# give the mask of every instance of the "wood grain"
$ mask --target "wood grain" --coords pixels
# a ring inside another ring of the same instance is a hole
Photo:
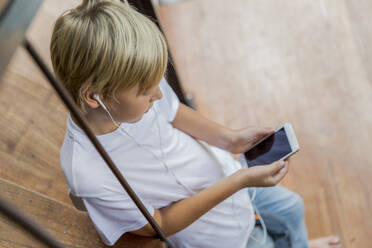
[[[76,210],[69,206],[48,198],[38,193],[26,189],[0,178],[0,190],[2,193],[2,198],[6,200],[25,213],[27,216],[40,225],[55,238],[61,242],[67,247],[106,247],[100,240],[96,231],[91,223],[87,214]],[[0,214],[0,246],[12,248],[15,247],[46,247],[36,240],[17,225]]]
[[[242,128],[248,125],[276,127],[287,121],[293,124],[300,146],[300,152],[291,159],[291,171],[282,184],[302,195],[306,205],[306,218],[310,238],[333,234],[341,235],[345,247],[369,247],[372,234],[371,204],[372,192],[372,163],[370,158],[372,127],[372,86],[370,70],[371,53],[369,11],[372,5],[367,1],[332,1],[246,0],[227,1],[219,0],[196,0],[172,5],[159,7],[159,15],[168,40],[183,87],[194,96],[197,109],[207,117],[232,128]]]
[[[0,179],[0,190],[2,193],[1,197],[16,207],[38,224],[55,238],[67,247],[75,248],[82,247],[109,247],[102,243],[93,225],[86,212],[79,212],[72,207],[49,198],[41,194],[24,188],[5,180]],[[33,237],[24,231],[24,230],[1,214],[0,215],[0,246],[9,248],[28,247],[46,247]],[[139,236],[127,233],[120,238],[116,244],[111,247],[118,248],[160,248],[164,247],[164,243],[152,238]]]
[[[0,177],[15,182],[20,185],[38,192],[65,203],[71,205],[67,192],[67,185],[59,163],[59,152],[64,136],[67,112],[64,106],[39,69],[22,47],[19,47],[12,59],[1,79],[0,90],[0,111],[1,115],[0,128],[0,152],[1,162]],[[59,14],[68,8],[67,3],[71,7],[76,5],[77,1],[45,1],[26,34],[46,62],[50,67],[49,48],[49,42],[53,24]]]
[[[370,13],[372,6],[369,1],[303,0],[298,1],[282,0],[237,0],[233,1],[213,0],[190,0],[184,2],[160,7],[159,12],[183,87],[194,96],[197,109],[207,117],[232,128],[241,128],[247,125],[255,125],[276,127],[287,121],[292,122],[302,150],[291,160],[291,170],[283,184],[303,196],[306,206],[306,217],[310,238],[336,233],[341,236],[345,247],[369,247],[372,234],[371,206],[372,202],[372,163],[369,155],[372,148],[372,105],[371,36]],[[23,49],[19,47],[1,80],[0,89],[0,177],[71,206],[67,193],[67,186],[59,164],[59,150],[63,141],[67,111],[38,69]],[[43,5],[27,35],[50,67],[49,42],[53,23],[61,12],[81,2],[72,0],[67,1],[47,0]],[[0,237],[3,241],[8,234],[1,233]],[[45,217],[51,211],[46,207]],[[71,216],[72,221],[78,217]]]

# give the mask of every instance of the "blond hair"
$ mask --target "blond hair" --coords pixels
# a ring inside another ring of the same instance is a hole
[[[105,98],[112,98],[117,101],[115,94],[120,91],[128,90],[139,84],[139,94],[143,93],[160,81],[164,74],[166,69],[168,55],[165,39],[156,25],[149,19],[132,8],[129,4],[111,1],[85,0],[81,5],[62,14],[55,23],[50,46],[52,65],[57,76],[65,86],[82,112],[87,113],[82,96],[83,92],[88,88]]]

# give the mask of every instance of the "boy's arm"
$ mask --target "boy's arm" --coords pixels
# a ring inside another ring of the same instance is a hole
[[[249,126],[245,128],[236,130],[234,129],[230,129],[219,124],[209,120],[194,110],[181,103],[175,118],[172,123],[174,127],[181,130],[197,139],[205,141],[211,145],[215,146],[228,151],[234,154],[239,154],[248,150],[256,143],[263,138],[275,132],[275,130],[268,127],[261,127]]]
[[[263,187],[276,185],[284,176],[288,170],[288,161],[281,165],[278,161],[270,165],[257,166],[247,169],[241,169],[230,176],[226,177],[213,185],[190,197],[179,201],[159,210],[155,209],[154,218],[167,237],[182,230],[195,221],[215,206],[239,190],[246,187],[254,187],[258,186]],[[148,223],[147,225],[136,231],[131,232],[131,233],[144,236],[156,236],[156,233]]]
[[[197,139],[202,140],[212,145],[229,151],[233,141],[234,134],[232,130],[208,119],[203,116],[196,111],[181,103],[175,118],[172,123],[174,127],[184,132]]]

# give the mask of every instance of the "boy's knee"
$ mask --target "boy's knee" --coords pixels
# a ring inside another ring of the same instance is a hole
[[[295,215],[293,216],[297,218],[302,218],[304,217],[305,207],[304,202],[302,198],[299,194],[293,192],[291,195],[289,203],[290,205],[290,211],[291,215]]]

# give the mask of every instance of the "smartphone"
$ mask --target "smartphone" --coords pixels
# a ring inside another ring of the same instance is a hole
[[[240,156],[240,162],[245,166],[249,167],[259,165],[267,165],[279,160],[283,160],[287,158],[295,153],[299,150],[299,146],[293,129],[291,123],[286,123],[279,128],[272,134],[264,138],[258,142],[251,148]]]

